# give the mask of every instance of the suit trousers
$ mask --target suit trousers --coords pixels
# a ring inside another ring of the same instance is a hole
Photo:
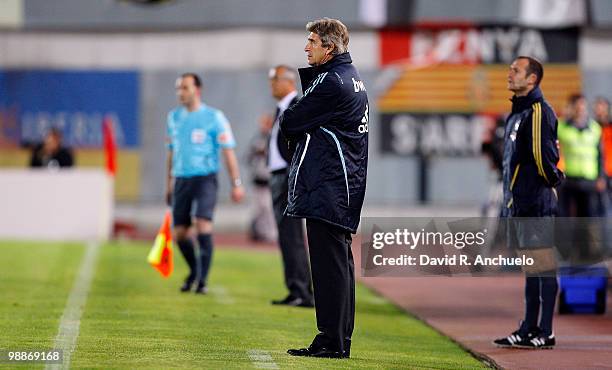
[[[308,260],[308,255],[305,244],[305,240],[302,219],[288,217],[284,214],[288,201],[288,175],[287,171],[281,171],[272,173],[269,184],[272,195],[273,208],[278,230],[278,240],[282,255],[284,271],[285,283],[290,295],[294,298],[300,298],[306,301],[312,301],[311,275]]]
[[[314,290],[317,327],[320,332],[315,338],[312,344],[313,347],[325,347],[332,350],[343,351],[350,351],[351,338],[354,326],[355,308],[355,288],[354,263],[351,248],[351,235],[349,231],[322,221],[307,218],[306,223]]]

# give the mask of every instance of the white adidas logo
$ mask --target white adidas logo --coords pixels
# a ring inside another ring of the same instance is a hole
[[[368,110],[369,112],[369,107],[366,103],[366,109],[361,121],[362,124],[358,126],[358,132],[362,134],[368,132],[368,127],[369,115]]]
[[[360,80],[356,80],[353,78],[351,78],[353,83],[354,91],[356,93],[361,91],[365,92],[366,90],[364,83]]]

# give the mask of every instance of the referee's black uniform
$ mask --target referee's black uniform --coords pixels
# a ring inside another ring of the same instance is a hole
[[[296,145],[290,168],[287,215],[306,219],[318,328],[320,332],[311,345],[311,350],[324,349],[344,357],[348,357],[355,313],[354,266],[351,248],[351,233],[356,233],[365,193],[368,151],[368,101],[365,87],[351,59],[349,52],[335,56],[325,64],[299,70],[304,95],[298,102],[287,109],[280,118],[281,132]]]

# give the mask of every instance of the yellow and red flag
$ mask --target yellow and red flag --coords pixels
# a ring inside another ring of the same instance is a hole
[[[164,220],[160,228],[156,238],[154,244],[149,253],[147,259],[150,264],[159,271],[162,276],[167,278],[172,274],[173,268],[173,254],[171,230],[170,221],[171,223],[171,217],[169,209],[165,215]]]

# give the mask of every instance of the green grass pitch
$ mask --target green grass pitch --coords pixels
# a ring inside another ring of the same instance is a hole
[[[284,352],[289,348],[307,346],[316,333],[314,309],[272,306],[269,302],[286,294],[282,281],[281,262],[278,254],[256,250],[220,248],[215,251],[209,284],[210,292],[205,297],[177,291],[186,273],[186,267],[175,246],[175,271],[171,279],[163,279],[145,261],[150,245],[128,242],[104,244],[99,253],[92,283],[82,315],[76,349],[71,358],[70,368],[131,369],[176,369],[189,368],[222,369],[238,368],[371,369],[469,369],[486,367],[448,339],[390,304],[360,284],[357,288],[356,326],[353,338],[352,357],[348,360],[303,358],[291,357]],[[3,257],[0,261],[0,350],[52,349],[61,316],[84,254],[84,246],[79,244],[2,242],[0,247]],[[27,364],[18,368],[43,368],[44,365]]]

